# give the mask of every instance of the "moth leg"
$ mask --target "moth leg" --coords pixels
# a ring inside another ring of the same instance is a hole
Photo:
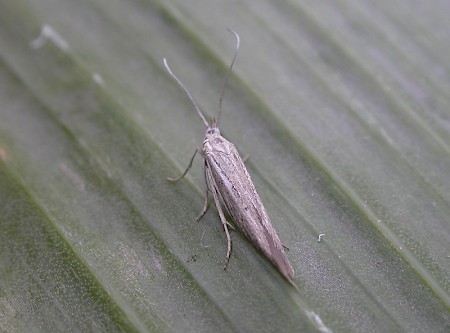
[[[205,201],[204,206],[201,212],[197,217],[196,220],[199,221],[206,213],[208,209],[208,189],[206,189],[205,194]]]
[[[205,195],[205,199],[204,206],[200,214],[198,215],[197,220],[198,221],[204,216],[208,209],[208,195],[209,187],[207,179],[206,170],[206,164],[204,167],[204,173],[206,186]]]
[[[233,231],[236,231],[236,229],[232,224],[227,221],[227,224],[229,228]]]
[[[208,180],[206,172],[207,166],[205,159],[204,161],[204,175],[206,188],[205,193],[205,201],[204,206],[201,212],[198,216],[196,220],[198,221],[204,216],[208,209],[208,195],[209,187]]]
[[[181,176],[175,178],[167,177],[168,180],[174,182],[176,182],[180,180],[186,175],[188,171],[191,167],[193,163],[193,161],[199,149],[197,147],[192,157],[188,166]]]
[[[231,250],[231,239],[228,228],[229,223],[228,222],[225,218],[221,205],[217,188],[217,185],[211,173],[207,167],[206,169],[206,175],[211,187],[211,191],[213,195],[214,200],[225,232],[227,240],[227,251],[224,269],[226,269],[229,261],[230,260]]]
[[[209,207],[208,202],[208,193],[210,190],[210,185],[208,181],[207,169],[208,167],[205,161],[204,170],[204,174],[206,186],[205,197],[205,201],[204,206],[200,214],[198,215],[197,220],[198,221],[205,215]],[[227,224],[229,228],[234,231],[236,230],[234,226],[227,221]]]
[[[246,154],[248,155],[245,155],[242,159],[243,163],[244,163],[249,159],[250,155]]]
[[[207,188],[205,192],[205,201],[204,206],[201,212],[196,219],[198,221],[205,215],[209,207],[208,202],[208,193],[209,189]],[[227,220],[226,222],[228,226],[231,230],[236,231],[235,227],[230,223]]]

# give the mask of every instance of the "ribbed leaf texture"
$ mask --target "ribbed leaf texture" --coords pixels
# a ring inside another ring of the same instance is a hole
[[[450,55],[450,3],[443,1],[359,1],[355,0],[281,1],[1,0],[0,13],[0,332],[450,332]],[[166,57],[173,70],[187,86],[209,118],[216,115],[223,80],[234,51],[235,41],[226,28],[231,28],[241,35],[241,49],[225,95],[221,131],[249,160],[245,162],[292,262],[299,292],[290,286],[264,257],[238,232],[232,232],[233,252],[227,271],[223,270],[226,248],[225,236],[214,204],[200,222],[194,220],[202,208],[205,188],[201,159],[196,160],[187,178],[174,185],[165,178],[181,174],[195,148],[201,146],[205,130],[188,99],[163,68],[162,59]]]

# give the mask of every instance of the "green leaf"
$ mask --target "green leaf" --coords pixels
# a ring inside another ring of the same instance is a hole
[[[0,330],[7,332],[229,332],[446,332],[450,330],[450,112],[447,32],[449,27],[447,3],[372,1],[249,2],[187,1],[3,0],[0,9]],[[205,129],[187,98],[161,65],[164,56],[210,118],[216,115],[222,83],[233,53],[235,40],[226,27],[239,32],[242,45],[225,97],[220,131],[250,158],[246,163],[281,240],[291,249],[287,254],[294,267],[298,293],[240,233],[232,232],[233,252],[227,271],[222,270],[227,245],[214,205],[200,222],[194,221],[203,204],[205,188],[201,160],[197,159],[187,177],[174,185],[165,179],[183,172],[195,148],[201,145]]]

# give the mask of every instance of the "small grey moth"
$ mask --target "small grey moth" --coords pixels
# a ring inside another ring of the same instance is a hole
[[[204,160],[204,170],[207,188],[204,207],[197,219],[198,220],[205,214],[208,208],[208,193],[212,194],[216,206],[226,235],[227,243],[227,249],[225,267],[226,268],[230,258],[231,250],[231,239],[228,227],[234,229],[232,225],[226,220],[223,209],[224,205],[234,224],[258,250],[260,250],[277,269],[293,286],[297,288],[293,281],[294,271],[286,255],[282,244],[272,224],[241,157],[233,144],[220,135],[219,124],[222,108],[222,102],[226,86],[234,63],[236,59],[240,43],[239,35],[234,31],[228,30],[236,36],[236,46],[235,53],[225,78],[219,101],[219,110],[217,118],[212,120],[210,125],[206,120],[198,105],[182,82],[175,76],[164,58],[164,64],[169,74],[184,91],[194,106],[199,116],[207,128],[202,148],[197,148],[194,153],[187,168],[181,176],[167,179],[175,182],[183,178],[190,168],[197,152],[201,154]]]

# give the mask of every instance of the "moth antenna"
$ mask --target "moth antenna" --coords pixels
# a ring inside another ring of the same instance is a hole
[[[228,69],[221,92],[219,100],[219,109],[217,119],[215,119],[214,124],[217,128],[220,121],[222,109],[222,104],[225,91],[226,87],[228,83],[229,79],[232,69],[233,66],[237,57],[239,48],[240,46],[240,38],[238,34],[234,31],[228,28],[227,29],[227,30],[235,35],[236,39],[236,44],[234,56],[233,55],[232,61]]]
[[[166,69],[170,75],[178,84],[184,91],[194,106],[199,116],[207,128],[208,127],[210,126],[208,122],[207,122],[198,105],[195,101],[194,99],[183,83],[177,78],[170,68],[167,62],[166,58],[162,58]]]

